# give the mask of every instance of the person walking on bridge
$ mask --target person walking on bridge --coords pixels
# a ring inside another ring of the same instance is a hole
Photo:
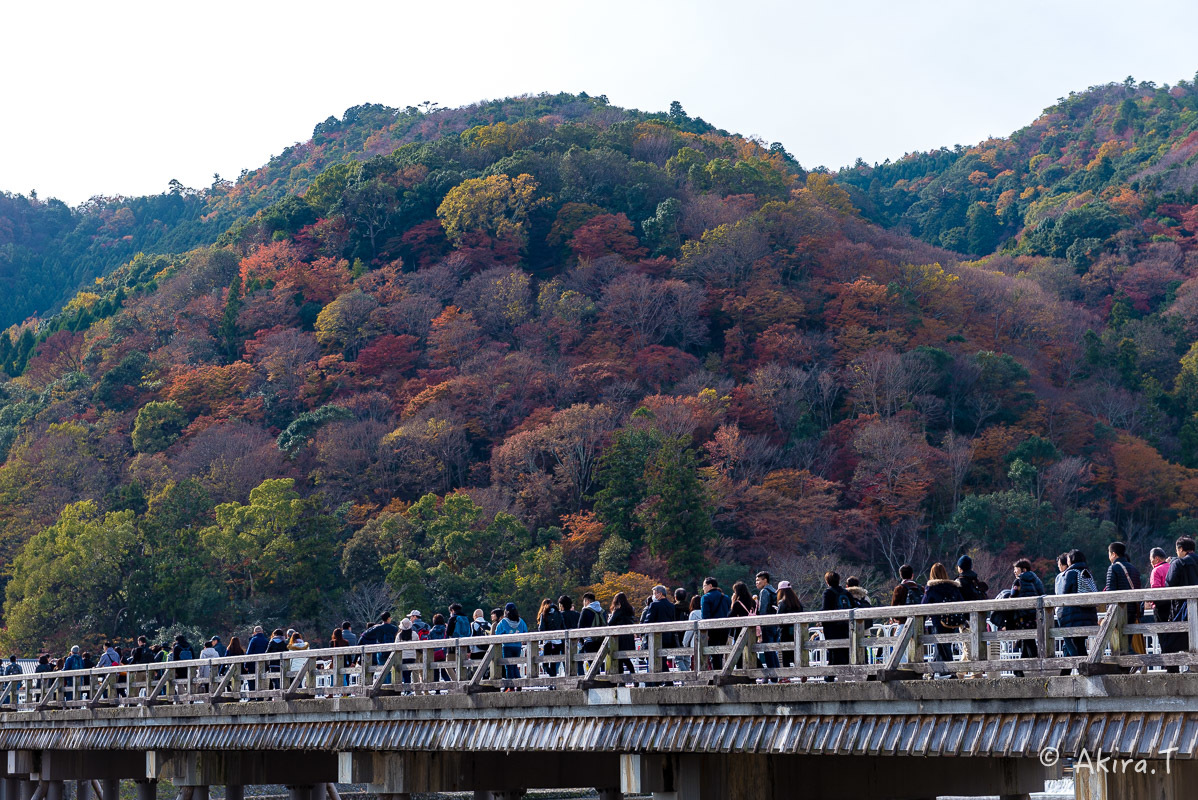
[[[1149,552],[1150,568],[1149,589],[1165,588],[1170,563],[1166,553],[1162,548],[1155,547]],[[1151,611],[1153,615],[1153,622],[1169,622],[1170,610],[1170,605],[1167,601],[1162,603],[1149,602],[1145,603],[1145,611]]]
[[[648,607],[645,617],[645,622],[649,624],[660,623],[671,623],[677,621],[677,612],[674,605],[668,598],[667,588],[663,585],[658,585],[653,588],[652,593],[653,600]],[[661,634],[661,648],[677,648],[677,640],[675,632],[666,632]],[[648,664],[648,671],[668,672],[668,659],[664,656],[660,658],[660,664]]]
[[[932,565],[922,603],[927,604],[963,602],[964,598],[959,583],[949,578],[947,567],[938,562]],[[962,625],[962,615],[954,614],[950,615],[933,615],[931,619],[933,630],[939,634],[956,633]],[[953,663],[953,648],[951,643],[937,643],[937,659],[947,664]],[[956,677],[951,673],[944,673],[950,677]]]
[[[1086,562],[1084,553],[1079,549],[1074,549],[1068,553],[1069,567],[1064,574],[1062,584],[1062,595],[1092,593],[1097,591],[1096,582]],[[1097,607],[1090,605],[1072,605],[1059,607],[1059,620],[1061,627],[1083,627],[1096,626],[1098,622]],[[1084,656],[1088,653],[1086,637],[1067,637],[1062,640],[1064,655],[1068,657]]]
[[[538,631],[542,632],[565,631],[565,625],[561,613],[550,598],[543,598],[538,611],[537,620]],[[543,656],[559,656],[564,654],[564,638],[543,640]],[[549,661],[542,664],[546,674],[552,677],[556,677],[558,673],[559,662]]]
[[[823,593],[822,611],[846,611],[853,607],[853,598],[840,584],[841,578],[837,571],[827,571],[824,577],[826,588]],[[849,621],[840,621],[824,622],[822,626],[824,641],[844,640],[849,638]],[[851,662],[849,648],[843,646],[826,649],[826,663],[830,666],[846,666]],[[827,682],[834,681],[834,676],[825,676]]]
[[[1177,558],[1171,563],[1166,578],[1166,586],[1172,588],[1198,585],[1198,558],[1195,554],[1195,543],[1192,538],[1183,536],[1176,540],[1175,547]],[[1183,652],[1189,648],[1189,638],[1186,632],[1161,634],[1162,652],[1167,653]],[[1170,619],[1175,622],[1188,621],[1188,604],[1184,599],[1170,603],[1171,611]],[[1170,666],[1166,669],[1171,672],[1179,672],[1179,666]]]
[[[722,619],[731,615],[731,599],[721,591],[717,580],[713,577],[706,577],[703,583],[704,592],[700,602],[701,616],[703,620]],[[724,647],[727,643],[728,628],[720,628],[707,631],[707,642],[710,647]],[[723,654],[714,654],[710,656],[712,668],[716,670],[722,669],[723,661]]]
[[[1119,591],[1138,590],[1142,588],[1142,580],[1139,571],[1126,557],[1126,545],[1121,542],[1113,542],[1108,547],[1108,559],[1110,563],[1106,575],[1103,591]],[[1142,654],[1146,652],[1145,644],[1142,634],[1135,634],[1124,638],[1124,648],[1126,654]],[[1124,605],[1126,616],[1126,624],[1139,624],[1142,616],[1142,607],[1140,602],[1129,602]]]
[[[758,572],[755,577],[755,583],[758,591],[756,612],[758,616],[773,615],[778,612],[778,593],[772,585],[770,574],[764,570]],[[767,644],[780,642],[781,629],[776,625],[760,625],[762,643]],[[768,650],[762,655],[765,668],[777,669],[779,665],[778,653],[772,650]]]
[[[504,615],[492,631],[496,636],[528,632],[527,624],[520,617],[517,606],[511,601],[504,606]],[[522,643],[504,643],[502,647],[502,654],[504,659],[519,658],[522,651]],[[515,679],[519,677],[519,666],[511,664],[505,664],[503,670],[505,679]]]

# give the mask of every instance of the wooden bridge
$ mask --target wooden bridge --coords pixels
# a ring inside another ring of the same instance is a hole
[[[472,790],[482,797],[514,797],[530,787],[595,787],[608,800],[629,792],[681,798],[929,798],[942,794],[1026,797],[1073,758],[1079,798],[1189,798],[1198,776],[1198,679],[1164,669],[1198,667],[1198,586],[1174,589],[839,611],[442,640],[0,677],[0,749],[7,754],[0,800],[61,800],[66,780],[113,800],[120,780],[137,780],[140,800],[156,797],[158,780],[169,780],[187,800],[205,800],[209,786],[220,785],[235,800],[245,785],[280,784],[291,786],[294,800],[334,797],[337,783],[366,783],[380,795]],[[1130,625],[1122,603],[1171,600],[1189,607],[1188,621]],[[1054,609],[1103,602],[1099,626],[1057,628]],[[1175,653],[1131,653],[1130,636],[1143,635],[1150,644],[1168,633],[1189,635],[1189,649]],[[1019,631],[993,630],[985,621],[995,610],[1034,612],[1035,626]],[[969,626],[952,633],[931,633],[924,622],[933,613],[966,615]],[[1063,657],[1056,647],[1064,637],[1086,637],[1089,656]],[[848,638],[824,639],[825,624],[847,622]],[[760,642],[760,624],[782,628],[782,642]],[[1020,658],[1019,639],[1036,641],[1038,657]],[[828,652],[847,649],[848,665],[830,666]],[[939,644],[955,649],[953,661],[937,661]],[[639,648],[621,651],[619,636],[638,638]],[[1129,762],[1121,772],[1099,758]]]

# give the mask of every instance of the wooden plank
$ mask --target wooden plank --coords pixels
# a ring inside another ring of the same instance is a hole
[[[488,686],[482,683],[484,677],[488,672],[488,666],[493,670],[496,652],[502,646],[496,643],[488,646],[474,673],[464,687],[465,693],[472,694],[487,691],[497,691],[496,687]],[[492,674],[492,678],[498,677]]]
[[[171,674],[170,670],[163,669],[162,674],[152,689],[143,700],[142,705],[147,706],[151,706],[158,702],[159,695],[169,684]],[[93,703],[95,700],[95,696],[93,696]]]
[[[375,678],[371,686],[367,692],[367,697],[375,697],[380,695],[384,690],[384,682],[386,678],[395,664],[397,659],[401,657],[402,651],[397,650],[390,653],[381,668],[376,674]],[[373,658],[372,654],[368,654],[366,658]]]
[[[731,650],[726,657],[720,673],[713,680],[714,685],[725,685],[738,682],[734,674],[734,670],[749,646],[755,638],[755,626],[744,626],[734,643]]]
[[[878,676],[880,680],[885,681],[899,678],[899,666],[904,656],[909,656],[909,645],[914,638],[916,618],[908,618],[904,623],[897,641],[884,662]],[[921,623],[923,618],[918,618]]]
[[[580,688],[593,688],[593,686],[598,684],[599,669],[604,663],[615,637],[610,635],[604,637],[598,650],[593,654],[579,654],[583,656],[593,655],[593,660],[580,683]]]
[[[285,693],[285,699],[295,699],[305,694],[301,690],[305,679],[313,670],[315,663],[315,658],[307,658],[290,683]]]
[[[214,703],[219,702],[222,696],[232,679],[235,672],[240,670],[240,667],[236,665],[231,665],[219,682],[215,689],[209,694],[209,702]]]

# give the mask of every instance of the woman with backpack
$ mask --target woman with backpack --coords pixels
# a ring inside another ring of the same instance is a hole
[[[564,623],[562,615],[555,604],[548,598],[544,598],[541,602],[538,614],[538,632],[560,631],[564,630]],[[564,654],[564,639],[559,638],[543,641],[543,656],[559,656]],[[547,675],[555,677],[558,673],[559,662],[553,661],[542,664]]]
[[[478,637],[490,635],[491,625],[486,619],[483,609],[476,609],[473,613],[473,618],[470,624],[471,637]],[[470,658],[474,660],[478,660],[482,659],[488,647],[481,645],[472,644],[470,648]]]
[[[445,616],[437,612],[432,619],[433,624],[426,637],[430,640],[444,640],[448,638],[448,626]],[[447,650],[443,647],[434,649],[434,662],[445,662]],[[433,670],[433,681],[448,681],[448,676],[444,670],[439,668]]]
[[[503,615],[494,627],[493,632],[496,636],[528,632],[527,625],[520,617],[517,606],[510,602],[505,605]],[[519,658],[522,652],[522,643],[505,643],[502,647],[502,654],[504,659],[513,658]],[[504,679],[515,679],[519,677],[519,667],[515,665],[503,665]],[[510,687],[504,691],[511,691]]]
[[[936,562],[929,571],[929,578],[921,604],[963,602],[964,598],[959,583],[949,578],[947,569],[942,563]],[[940,634],[955,633],[964,626],[966,618],[961,614],[948,614],[946,615],[932,615],[931,620],[933,630]],[[953,646],[948,643],[937,643],[938,660],[950,664],[953,660]],[[948,673],[948,677],[955,677],[953,673]]]
[[[824,578],[827,587],[823,592],[822,611],[843,611],[853,608],[852,596],[841,587],[839,574],[834,571],[827,571]],[[823,622],[823,637],[825,641],[844,640],[849,638],[849,621]],[[827,649],[826,663],[830,666],[843,666],[850,664],[850,651],[846,646]],[[830,682],[834,680],[834,676],[825,676],[825,681]]]
[[[1084,553],[1077,548],[1068,553],[1068,568],[1064,573],[1061,581],[1062,595],[1098,592],[1096,582],[1087,565]],[[1059,627],[1082,627],[1098,625],[1097,607],[1093,606],[1061,606],[1058,611]],[[1066,657],[1087,655],[1086,637],[1067,637],[1061,640],[1063,652]],[[1064,670],[1062,674],[1069,674],[1070,670]]]

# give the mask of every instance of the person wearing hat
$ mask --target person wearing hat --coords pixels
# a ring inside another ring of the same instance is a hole
[[[401,682],[408,684],[414,682],[412,677],[417,656],[417,651],[413,649],[402,651],[401,659],[403,663]],[[406,617],[400,620],[397,641],[418,641],[419,637],[410,618]]]
[[[963,598],[967,601],[974,601],[987,599],[988,586],[983,582],[979,581],[976,573],[972,568],[972,558],[967,555],[962,555],[957,562],[958,577],[957,581],[960,587]]]
[[[427,632],[430,630],[430,626],[421,620],[422,614],[418,609],[414,609],[409,612],[408,619],[411,620],[413,628],[418,633],[422,631]]]
[[[210,638],[213,648],[217,651],[218,655],[217,657],[225,657],[227,654],[227,647],[222,642],[219,636],[214,635]]]

